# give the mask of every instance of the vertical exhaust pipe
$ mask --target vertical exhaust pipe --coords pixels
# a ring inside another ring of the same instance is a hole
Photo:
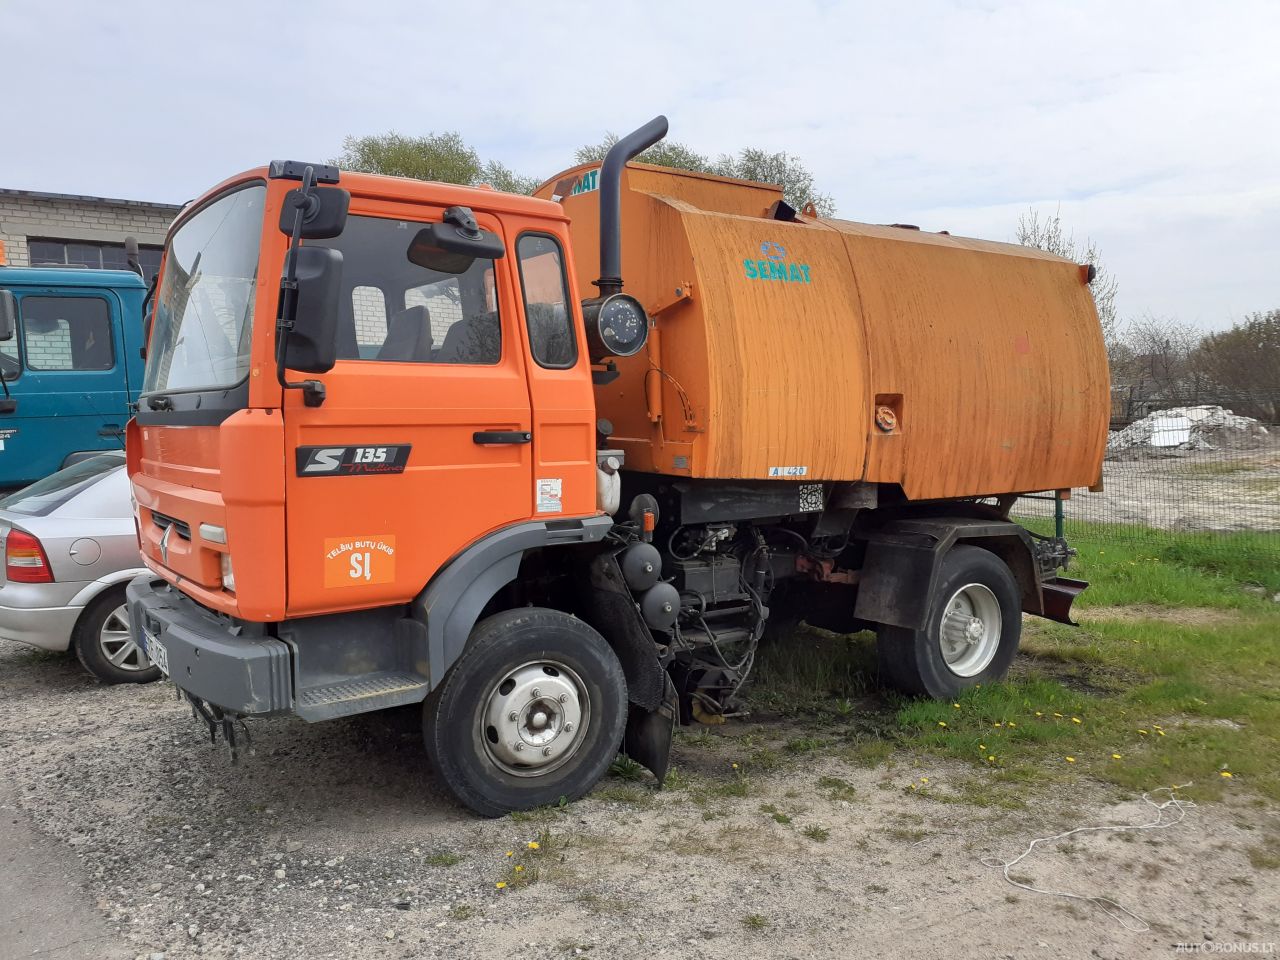
[[[602,164],[599,183],[600,203],[600,276],[595,282],[602,299],[621,292],[623,284],[621,268],[620,180],[626,164],[637,155],[665,137],[668,131],[668,118],[660,115],[621,139],[610,148]]]

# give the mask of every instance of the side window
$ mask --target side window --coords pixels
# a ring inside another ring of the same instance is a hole
[[[34,371],[90,371],[111,369],[115,362],[109,311],[106,301],[92,297],[28,297],[21,300],[23,340],[27,368]]]
[[[569,303],[562,250],[557,240],[545,234],[523,234],[516,244],[532,356],[539,365],[551,368],[565,368],[573,366],[577,359],[577,348]]]
[[[495,284],[495,262],[478,257],[457,273],[425,268],[408,260],[408,248],[423,223],[366,216],[350,216],[340,237],[310,243],[335,249],[343,253],[343,278],[352,285],[351,313],[339,322],[339,357],[343,359],[426,363],[497,364],[501,358],[501,332]]]

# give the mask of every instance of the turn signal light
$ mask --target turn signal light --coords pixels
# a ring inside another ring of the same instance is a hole
[[[5,550],[6,575],[9,582],[32,583],[48,583],[54,580],[51,569],[40,541],[29,533],[15,529],[11,529],[7,538]]]

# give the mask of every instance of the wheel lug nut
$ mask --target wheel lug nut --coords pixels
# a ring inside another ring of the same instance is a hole
[[[558,702],[562,704],[566,703],[568,699],[567,694],[561,694],[558,698]]]
[[[518,713],[514,711],[511,711],[508,716],[509,721],[514,723],[518,721],[519,717]]]
[[[573,730],[574,725],[571,721],[564,723],[563,728],[564,732],[568,733]]]
[[[549,757],[552,752],[552,748],[548,746],[544,748],[542,752],[544,757]]]
[[[539,688],[535,687],[531,690],[531,696],[536,699],[540,697],[540,692]]]
[[[516,743],[514,748],[516,752],[522,752],[524,749],[524,743]]]

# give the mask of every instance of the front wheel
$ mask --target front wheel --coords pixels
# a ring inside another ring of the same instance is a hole
[[[882,625],[877,633],[882,674],[891,685],[906,693],[948,700],[975,684],[1001,679],[1007,673],[1019,645],[1021,629],[1021,606],[1018,586],[1008,566],[993,553],[971,545],[954,546],[943,559],[932,597],[928,598],[929,612],[924,630]]]
[[[424,734],[427,750],[440,777],[459,800],[475,812],[488,817],[579,798],[599,781],[618,752],[625,726],[627,695],[625,677],[616,655],[599,633],[582,621],[556,610],[524,608],[492,615],[476,627],[466,650],[424,705]]]

